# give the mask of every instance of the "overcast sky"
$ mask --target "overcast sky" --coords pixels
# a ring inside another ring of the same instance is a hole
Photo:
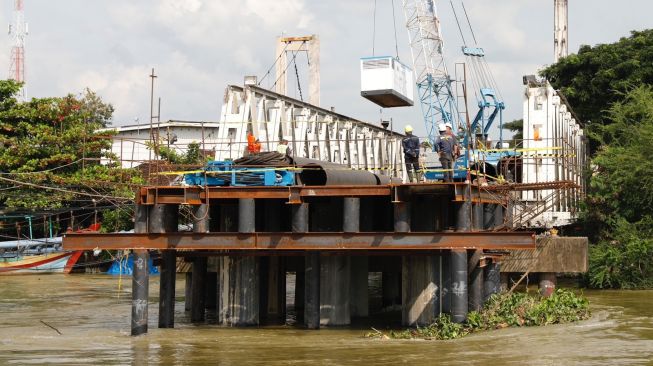
[[[25,0],[25,15],[30,31],[26,44],[26,92],[28,97],[58,96],[80,92],[87,86],[115,106],[114,125],[133,124],[136,117],[143,123],[149,119],[149,71],[154,67],[158,76],[155,95],[162,98],[162,120],[172,119],[218,121],[225,85],[242,83],[244,75],[263,75],[274,61],[275,38],[283,33],[289,35],[318,34],[321,41],[321,102],[323,107],[334,106],[338,112],[366,121],[378,122],[380,108],[360,96],[359,58],[372,55],[374,0],[138,0]],[[522,75],[534,73],[544,65],[553,62],[553,0],[465,0],[478,43],[484,48],[507,107],[505,120],[522,118]],[[613,42],[635,30],[653,27],[653,2],[649,0],[570,0],[570,52],[575,52],[580,45]],[[395,48],[391,0],[377,0],[375,54],[395,55]],[[450,64],[461,60],[458,54],[462,41],[454,21],[450,1],[436,1],[442,24],[446,56]],[[386,118],[393,117],[398,128],[406,122],[413,124],[419,134],[424,132],[418,104],[413,107],[383,111]],[[394,0],[400,58],[411,65],[401,0]],[[4,60],[7,75],[12,42],[7,35],[0,37],[0,60]],[[13,0],[3,0],[0,10],[0,22],[7,24],[12,20]],[[305,78],[305,58],[298,58],[303,87],[307,89]],[[292,77],[289,81],[289,94],[299,96]]]

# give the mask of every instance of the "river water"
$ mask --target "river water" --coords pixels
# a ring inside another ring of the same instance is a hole
[[[150,288],[149,334],[138,337],[129,336],[131,279],[99,275],[28,275],[0,277],[0,365],[23,364],[132,364],[301,365],[305,364],[316,365],[476,364],[511,365],[653,365],[653,291],[585,291],[592,307],[593,318],[576,324],[500,330],[476,334],[454,341],[396,340],[365,339],[361,336],[369,329],[367,325],[353,328],[306,331],[292,326],[256,328],[225,328],[214,325],[192,325],[184,312],[183,297],[177,297],[176,329],[156,329],[157,315],[158,278],[152,276]],[[183,295],[184,280],[177,281],[177,294]],[[61,335],[41,321],[59,330]]]

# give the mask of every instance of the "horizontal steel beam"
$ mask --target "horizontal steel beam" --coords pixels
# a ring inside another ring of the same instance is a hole
[[[66,235],[63,240],[64,250],[125,249],[143,249],[214,250],[260,250],[277,251],[300,250],[366,250],[370,251],[383,250],[412,250],[471,249],[535,249],[534,232],[508,232],[504,233],[488,232],[453,233],[307,233],[300,234],[294,233],[265,232],[245,234],[235,233],[185,233],[147,234],[131,234],[72,233]]]
[[[290,203],[301,203],[301,198],[310,197],[339,197],[391,196],[392,187],[388,185],[359,186],[353,185],[344,185],[340,186],[307,186],[277,187],[273,186],[219,187],[192,187],[170,186],[142,187],[137,198],[137,203],[146,205],[161,204],[183,204],[198,205],[204,203],[208,200],[249,198],[260,199],[288,199]]]

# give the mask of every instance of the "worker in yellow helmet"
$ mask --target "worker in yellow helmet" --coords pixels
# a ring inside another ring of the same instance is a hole
[[[406,125],[405,128],[406,137],[402,141],[402,147],[404,151],[404,156],[408,177],[410,182],[417,182],[421,181],[419,162],[419,155],[420,143],[419,138],[412,133],[413,129],[411,125]]]

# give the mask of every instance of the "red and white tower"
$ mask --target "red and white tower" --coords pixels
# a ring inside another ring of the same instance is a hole
[[[9,78],[21,82],[25,82],[25,52],[24,47],[25,43],[25,39],[28,34],[28,25],[25,23],[24,14],[23,0],[14,0],[14,15],[13,24],[9,24],[9,34],[13,39],[14,42],[11,53],[11,59],[9,71]],[[21,94],[24,98],[24,89],[22,89]]]

